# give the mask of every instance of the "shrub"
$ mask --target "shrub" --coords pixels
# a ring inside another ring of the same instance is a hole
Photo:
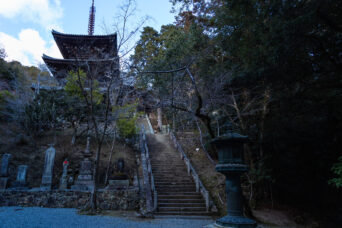
[[[338,188],[342,187],[342,157],[341,155],[338,159],[340,162],[334,164],[331,169],[336,175],[338,175],[339,176],[328,181],[328,183],[333,185],[337,187]]]

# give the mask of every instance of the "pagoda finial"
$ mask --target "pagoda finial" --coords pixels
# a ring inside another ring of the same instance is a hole
[[[90,9],[89,21],[88,28],[88,33],[89,35],[93,35],[94,33],[95,17],[95,11],[94,0],[92,0],[92,5]]]

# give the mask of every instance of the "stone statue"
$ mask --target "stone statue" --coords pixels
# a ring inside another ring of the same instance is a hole
[[[121,173],[124,171],[124,159],[123,158],[119,158],[117,162],[117,171]]]
[[[69,163],[67,159],[65,159],[65,161],[63,163],[63,171],[62,176],[60,180],[60,184],[59,189],[63,190],[67,189],[68,185],[68,167]]]

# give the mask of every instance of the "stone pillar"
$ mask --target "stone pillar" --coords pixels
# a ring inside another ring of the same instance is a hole
[[[220,172],[226,176],[226,186],[227,206],[227,210],[228,214],[225,216],[216,220],[216,224],[221,227],[240,228],[253,228],[257,226],[256,222],[243,216],[243,199],[241,186],[241,182],[240,178],[242,174],[248,170],[248,166],[243,164],[243,147],[245,140],[246,142],[248,137],[233,133],[227,135],[221,136],[215,139],[211,143],[217,148],[219,161],[216,167],[216,171]]]
[[[67,189],[68,185],[68,167],[69,163],[66,159],[63,163],[63,171],[62,176],[60,180],[60,184],[59,189],[62,190],[63,190]]]
[[[90,159],[92,155],[90,151],[90,137],[88,137],[87,140],[87,146],[84,152],[83,153],[84,159],[81,163],[81,167],[77,178],[74,185],[70,186],[72,190],[91,191],[94,187],[94,181],[92,173],[93,173],[92,167],[92,163]]]
[[[8,184],[9,174],[8,169],[9,171],[9,166],[10,160],[12,156],[11,154],[4,154],[2,157],[0,171],[0,189],[6,189]]]
[[[42,178],[41,189],[44,190],[51,190],[52,183],[52,179],[53,173],[54,162],[56,151],[51,145],[45,152],[45,161],[43,174]]]
[[[16,180],[13,184],[13,187],[20,189],[26,189],[27,187],[26,178],[28,166],[26,165],[20,165],[19,164],[18,169]]]

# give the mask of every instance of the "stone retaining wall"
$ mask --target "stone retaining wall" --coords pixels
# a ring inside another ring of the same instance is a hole
[[[90,196],[90,192],[68,191],[57,190],[47,191],[31,191],[8,190],[0,192],[0,206],[22,206],[29,207],[36,206],[40,207],[61,208],[81,208],[85,206]],[[97,197],[98,203],[99,208],[105,210],[134,210],[139,208],[139,196],[137,188],[130,188],[132,189],[120,190],[99,190]]]

